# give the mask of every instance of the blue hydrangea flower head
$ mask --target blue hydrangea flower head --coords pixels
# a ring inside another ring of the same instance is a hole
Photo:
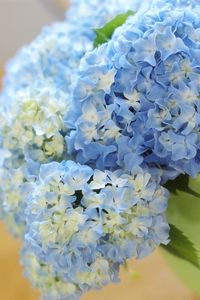
[[[82,163],[86,163],[101,169],[114,170],[119,167],[129,171],[136,165],[158,170],[163,175],[163,182],[182,173],[186,173],[195,177],[200,170],[200,115],[199,106],[200,88],[199,84],[200,78],[199,67],[200,24],[199,17],[195,9],[178,4],[173,8],[169,5],[173,1],[168,1],[158,10],[155,5],[160,2],[154,1],[152,8],[142,15],[129,18],[124,26],[117,29],[109,42],[86,54],[81,63],[77,81],[74,90],[74,103],[79,103],[79,114],[74,122],[75,126],[68,140],[70,149],[76,150],[77,160]]]
[[[95,170],[87,166],[80,165],[72,161],[64,161],[60,163],[53,162],[40,167],[39,181],[35,185],[29,198],[27,207],[25,211],[28,227],[25,237],[25,249],[31,253],[40,264],[41,268],[48,268],[55,274],[58,279],[58,283],[65,283],[74,287],[74,294],[80,295],[91,289],[100,288],[108,283],[118,281],[119,266],[133,256],[141,258],[151,253],[157,245],[168,243],[169,226],[166,222],[165,215],[168,197],[168,191],[159,185],[159,179],[141,169],[132,170],[130,174],[124,173],[122,169],[114,172]],[[42,292],[45,288],[44,283],[42,279],[39,284]],[[29,276],[34,283],[35,280],[31,273]],[[44,292],[50,295],[51,290]],[[26,264],[26,257],[23,262]]]

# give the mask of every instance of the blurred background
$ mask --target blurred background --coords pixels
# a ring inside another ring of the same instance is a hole
[[[13,56],[16,52],[21,46],[30,42],[40,31],[42,26],[47,25],[54,21],[64,18],[64,13],[67,6],[68,2],[67,0],[0,0],[0,48],[1,46],[0,55],[0,65],[1,69],[6,60]]]
[[[195,296],[171,270],[160,252],[155,252],[153,255],[141,261],[137,261],[132,260],[128,265],[128,270],[121,270],[121,284],[114,286],[112,285],[99,292],[93,292],[83,297],[83,300],[147,300],[198,300]],[[30,42],[40,31],[42,26],[63,18],[64,12],[68,5],[67,0],[0,0],[0,78],[3,74],[3,68],[7,60],[14,55],[21,46]],[[0,299],[5,300],[39,300],[39,296],[38,292],[32,289],[29,283],[23,276],[23,270],[19,262],[19,258],[20,242],[14,240],[7,232],[3,224],[0,222]]]

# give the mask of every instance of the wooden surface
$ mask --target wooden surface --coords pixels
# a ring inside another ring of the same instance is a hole
[[[121,270],[121,283],[117,285],[111,285],[98,292],[92,292],[84,296],[81,300],[147,300],[198,300],[192,293],[176,276],[170,269],[159,252],[155,252],[153,255],[141,261],[132,260],[129,264],[128,271]],[[19,241],[14,240],[7,232],[3,224],[0,221],[0,300],[39,300],[39,293],[31,288],[30,283],[23,277],[23,269],[19,263],[19,253],[21,245]],[[138,275],[132,275],[136,273]]]

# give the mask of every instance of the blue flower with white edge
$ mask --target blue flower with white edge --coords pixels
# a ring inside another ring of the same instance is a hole
[[[200,170],[200,149],[199,145],[200,131],[200,117],[199,104],[200,90],[199,85],[200,79],[199,42],[199,34],[200,24],[197,12],[198,2],[195,7],[190,6],[185,7],[181,1],[168,1],[157,9],[156,5],[161,2],[154,1],[151,8],[145,13],[128,18],[127,23],[116,29],[114,34],[110,41],[87,53],[81,62],[78,77],[74,87],[73,100],[76,111],[76,117],[73,121],[72,133],[66,138],[71,152],[76,155],[78,162],[88,164],[101,170],[115,170],[120,167],[129,172],[136,166],[158,170],[159,174],[163,173],[162,178],[163,182],[175,177],[181,173],[186,173],[192,176],[196,176]],[[84,118],[86,110],[90,115],[90,111],[95,112],[94,122]],[[79,87],[87,81],[87,88],[82,94]],[[106,82],[106,86],[99,85],[101,81]],[[172,10],[172,4],[176,5]],[[111,135],[109,130],[111,125]]]
[[[48,266],[57,276],[62,281],[77,287],[82,294],[91,289],[99,288],[107,284],[118,280],[119,266],[132,256],[140,258],[149,254],[159,245],[168,243],[169,227],[165,218],[165,212],[169,194],[167,190],[159,185],[159,178],[139,168],[128,174],[119,169],[115,172],[94,170],[87,166],[70,161],[64,161],[60,163],[53,162],[48,164],[41,165],[39,178],[28,200],[28,204],[25,212],[27,223],[27,231],[25,237],[25,247],[27,252],[33,253],[42,266]]]

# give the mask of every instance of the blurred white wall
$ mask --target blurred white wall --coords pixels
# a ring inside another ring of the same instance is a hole
[[[29,43],[40,31],[41,27],[64,17],[64,6],[67,2],[67,0],[0,0],[0,69],[5,62],[7,60],[14,55],[19,48],[25,44]]]

